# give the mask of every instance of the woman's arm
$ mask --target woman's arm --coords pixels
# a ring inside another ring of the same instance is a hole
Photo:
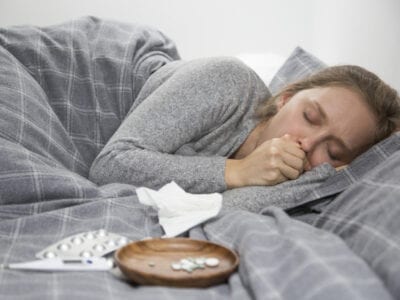
[[[90,179],[99,184],[105,184],[115,182],[127,183],[139,186],[158,188],[171,181],[175,181],[186,190],[192,192],[207,192],[222,191],[226,189],[224,174],[226,157],[216,154],[218,150],[208,152],[204,151],[200,154],[196,153],[196,141],[200,140],[213,142],[213,135],[216,131],[223,132],[223,126],[233,115],[237,114],[240,106],[246,107],[249,111],[250,104],[240,102],[252,100],[249,91],[252,87],[250,81],[254,75],[250,75],[250,70],[235,59],[226,58],[198,60],[184,64],[173,72],[168,71],[168,65],[155,74],[150,80],[157,82],[158,88],[154,89],[129,115],[95,160],[90,171]],[[162,80],[156,76],[163,76],[160,71],[173,73],[167,78]],[[176,153],[184,152],[185,156]],[[192,145],[185,151],[188,144]]]

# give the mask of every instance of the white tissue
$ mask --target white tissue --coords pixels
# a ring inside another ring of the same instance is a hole
[[[165,237],[174,237],[184,232],[197,225],[202,223],[218,214],[222,206],[222,195],[218,193],[206,194],[191,194],[186,192],[174,182],[167,184],[157,191],[143,187],[137,188],[136,192],[140,202],[157,208],[158,212],[159,222],[165,232]]]

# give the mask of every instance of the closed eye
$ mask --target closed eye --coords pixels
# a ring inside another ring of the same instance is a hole
[[[304,119],[309,123],[313,123],[312,122],[307,112],[305,111],[304,110],[303,115]]]
[[[328,154],[328,158],[329,156],[330,160],[335,161],[339,161],[340,159],[335,155],[331,153],[332,152],[328,150],[327,152]]]
[[[321,118],[318,112],[316,111],[312,111],[312,109],[305,109],[303,113],[303,116],[304,118],[309,124],[314,125],[320,125],[321,121]]]
[[[313,125],[319,125],[323,124],[326,120],[327,118],[325,113],[321,107],[318,103],[314,101],[310,101],[309,103],[305,105],[303,113],[303,116],[306,121]]]

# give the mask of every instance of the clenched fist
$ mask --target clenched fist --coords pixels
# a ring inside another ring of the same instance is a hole
[[[241,159],[228,159],[226,163],[225,176],[226,185],[229,189],[239,187],[259,185],[274,185],[289,180],[298,178],[303,172],[306,162],[306,157],[305,153],[301,148],[300,144],[293,140],[289,135],[268,140],[263,143],[256,148],[247,156]]]

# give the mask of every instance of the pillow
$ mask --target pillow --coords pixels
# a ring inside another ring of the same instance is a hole
[[[316,187],[311,193],[306,196],[299,202],[297,207],[288,209],[286,212],[295,217],[310,223],[314,223],[315,217],[315,213],[310,213],[311,211],[320,212],[342,192],[363,178],[372,170],[378,167],[384,162],[393,154],[400,150],[400,133],[396,133],[381,141],[353,160],[348,166],[327,179],[324,183]]]
[[[367,166],[372,154],[382,157],[389,156],[372,169],[358,169],[363,174],[353,174],[354,183],[341,193],[335,200],[328,204],[319,216],[315,219],[314,225],[322,229],[330,231],[341,237],[354,252],[364,259],[382,280],[395,298],[400,294],[400,187],[399,183],[400,173],[400,134],[394,134],[381,145],[376,145],[358,159],[357,164],[364,161]],[[390,152],[386,153],[382,145],[390,145],[394,153],[390,156]],[[381,151],[372,151],[378,147],[381,147]],[[352,170],[346,170],[347,174]]]
[[[294,50],[275,75],[272,79],[269,85],[269,88],[272,95],[277,93],[285,86],[296,81],[311,75],[322,69],[326,67],[327,65],[319,59],[313,55],[309,53],[300,47],[296,47]]]
[[[271,81],[273,77],[286,59],[285,57],[274,53],[243,53],[236,56],[238,58],[256,72],[258,76],[262,79],[264,83],[268,86]]]

